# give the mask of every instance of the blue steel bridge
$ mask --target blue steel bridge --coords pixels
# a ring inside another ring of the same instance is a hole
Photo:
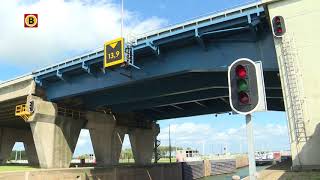
[[[103,64],[104,53],[102,49],[41,69],[32,73],[37,85],[37,91],[49,101],[54,102],[59,106],[82,111],[92,110],[97,111],[110,111],[120,117],[124,116],[131,121],[156,120],[214,113],[223,113],[231,111],[229,104],[228,94],[227,67],[238,58],[249,58],[255,61],[262,61],[264,70],[268,109],[274,111],[284,111],[284,106],[274,42],[266,10],[262,4],[256,3],[207,16],[166,28],[148,33],[138,37],[134,41],[129,42],[133,50],[135,63],[140,69],[129,66],[120,66],[104,69]],[[20,121],[16,116],[16,121]]]

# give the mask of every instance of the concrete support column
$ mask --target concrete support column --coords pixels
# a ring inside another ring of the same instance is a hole
[[[32,135],[31,130],[27,129],[26,130],[22,129],[6,128],[0,128],[0,163],[4,165],[9,158],[12,151],[13,147],[16,142],[23,142],[25,148],[28,161],[30,165],[35,165],[35,166],[39,164],[38,158],[36,152]]]
[[[126,133],[126,128],[122,127],[117,127],[115,119],[110,115],[102,113],[92,112],[88,112],[87,115],[88,122],[87,127],[89,130],[92,143],[96,159],[97,165],[102,166],[115,165],[119,163],[119,160],[125,133]]]
[[[35,110],[33,114],[29,120],[32,131],[34,141],[41,168],[68,168],[70,164],[81,129],[85,125],[85,120],[72,118],[58,115],[57,106],[53,103],[44,101],[34,96],[28,97],[28,101],[34,101]]]
[[[0,164],[5,164],[6,162],[9,158],[12,151],[12,149],[16,141],[16,135],[14,134],[15,132],[8,128],[0,128]]]
[[[37,166],[39,165],[39,161],[35,146],[31,130],[27,130],[23,139],[23,141],[26,153],[28,160],[28,164],[33,166]]]
[[[136,164],[143,165],[149,164],[152,162],[152,158],[154,146],[154,143],[155,139],[160,132],[160,128],[159,125],[154,123],[151,129],[141,129],[135,128],[137,129],[131,129],[129,132],[129,136],[133,154],[134,158]]]

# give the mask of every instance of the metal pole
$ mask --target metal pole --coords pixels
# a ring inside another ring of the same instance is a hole
[[[247,135],[248,149],[249,167],[249,174],[250,180],[256,180],[256,171],[255,156],[254,145],[253,132],[253,128],[251,118],[251,114],[247,114],[249,115],[246,115],[246,123]]]
[[[121,37],[123,37],[123,32],[124,18],[124,0],[121,0]]]
[[[157,137],[155,137],[154,150],[154,156],[155,160],[154,158],[154,163],[158,163],[158,150],[157,141]]]
[[[171,134],[170,130],[171,132],[170,128],[171,130],[171,126],[169,123],[169,152],[170,164],[172,162],[171,159],[171,150],[172,152],[171,145]]]

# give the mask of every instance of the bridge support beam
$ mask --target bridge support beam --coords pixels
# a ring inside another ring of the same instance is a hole
[[[44,101],[39,98],[32,96],[28,96],[28,102],[33,99],[35,106],[35,111],[29,120],[38,157],[39,157],[40,165],[41,168],[68,168],[70,164],[81,129],[84,126],[85,120],[72,118],[58,115],[57,106],[53,103]]]
[[[88,112],[86,115],[87,121],[88,119],[87,127],[89,130],[92,143],[96,159],[97,166],[102,166],[115,165],[119,163],[119,160],[123,142],[125,133],[127,128],[122,127],[118,127],[115,120],[112,115],[102,113],[92,112]]]
[[[152,129],[137,129],[139,128],[129,130],[129,136],[133,154],[134,158],[136,164],[143,165],[150,164],[152,160],[152,156],[154,151],[154,143],[157,136],[160,132],[160,129],[158,124],[154,123],[153,125],[152,123]]]

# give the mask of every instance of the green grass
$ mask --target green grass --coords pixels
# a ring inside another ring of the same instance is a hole
[[[38,169],[30,166],[17,166],[9,165],[7,166],[0,166],[0,172],[16,171],[25,171]]]

